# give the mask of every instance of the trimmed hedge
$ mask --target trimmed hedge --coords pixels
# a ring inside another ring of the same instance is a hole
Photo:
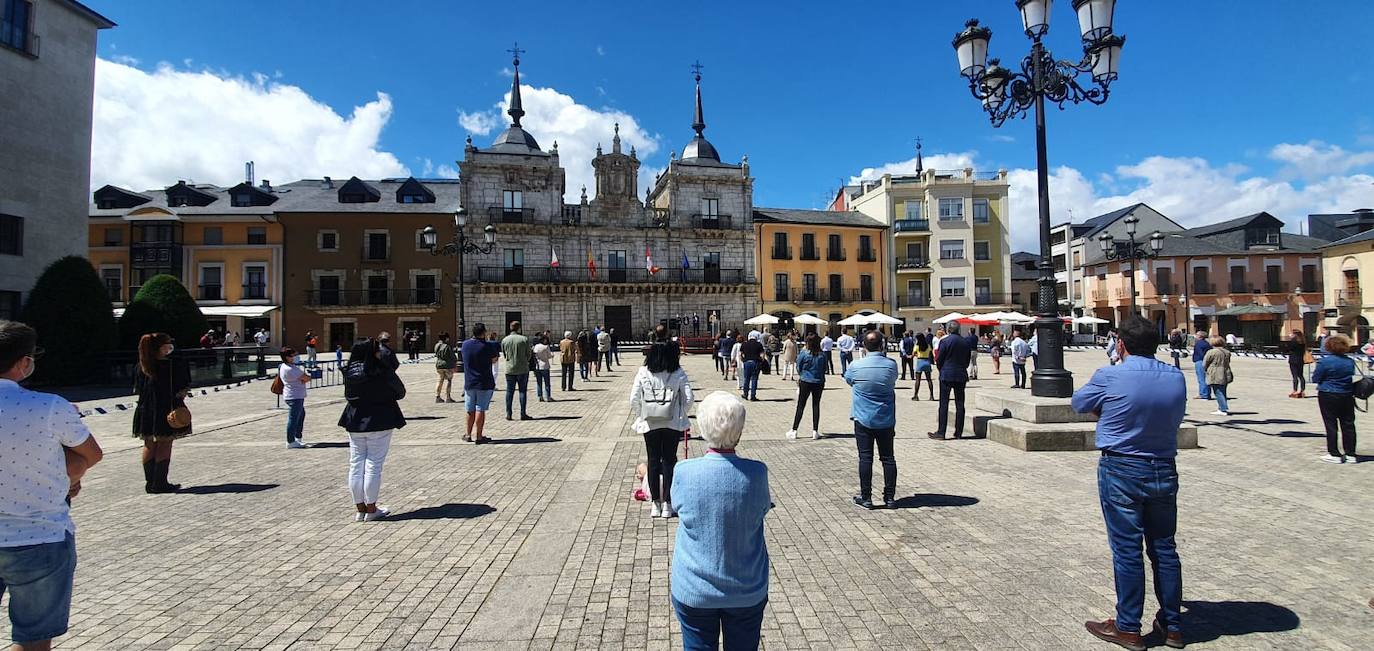
[[[92,356],[114,349],[118,331],[107,289],[90,262],[84,257],[68,256],[51,263],[39,277],[29,294],[20,319],[37,330],[39,346],[46,350],[35,371],[34,382],[44,384],[73,384],[89,381],[95,364],[101,363]]]
[[[178,279],[171,275],[160,274],[145,282],[129,304],[119,322],[119,342],[124,349],[135,350],[139,339],[143,334],[154,332],[166,332],[174,338],[178,346],[184,348],[195,348],[199,346],[199,339],[209,328],[208,322],[201,312],[195,301]]]

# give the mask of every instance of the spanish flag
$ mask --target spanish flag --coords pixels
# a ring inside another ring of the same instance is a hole
[[[592,254],[589,249],[587,257],[587,266],[590,271],[592,281],[596,279],[596,266],[595,261]]]

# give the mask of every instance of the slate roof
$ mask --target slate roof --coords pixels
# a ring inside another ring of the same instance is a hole
[[[325,187],[324,179],[306,179],[272,187],[272,193],[279,199],[270,206],[233,206],[227,188],[209,184],[194,184],[195,190],[215,196],[215,201],[203,207],[190,206],[168,207],[165,189],[153,190],[133,194],[150,197],[150,201],[134,208],[99,209],[92,203],[89,209],[90,217],[121,217],[131,211],[151,207],[160,207],[180,215],[271,215],[275,213],[302,212],[337,213],[415,213],[424,214],[456,212],[461,206],[461,185],[458,179],[418,179],[421,183],[435,195],[435,203],[398,203],[397,191],[407,180],[402,177],[365,181],[368,185],[377,189],[380,194],[379,201],[360,203],[340,203],[337,195],[344,182],[338,179],[332,180],[332,187]]]
[[[784,223],[847,226],[880,229],[887,228],[882,222],[857,211],[839,211],[772,208],[755,208],[753,214],[754,221],[764,223]]]
[[[1186,232],[1194,236],[1204,236],[1242,229],[1254,222],[1262,220],[1283,225],[1282,221],[1265,212],[1249,214],[1245,216],[1187,230]]]
[[[1028,252],[1015,252],[1010,256],[1011,266],[1011,280],[1038,280],[1039,276],[1039,272],[1036,268],[1040,255]]]
[[[1211,256],[1229,255],[1233,256],[1275,254],[1312,253],[1329,244],[1325,240],[1289,233],[1281,233],[1282,248],[1270,247],[1253,247],[1248,249],[1218,241],[1206,236],[1218,234],[1217,224],[1173,233],[1166,233],[1163,246],[1160,253],[1161,257]],[[1084,265],[1092,265],[1108,262],[1095,241],[1089,249]],[[1198,237],[1197,232],[1202,232],[1204,236]],[[1148,240],[1142,245],[1148,248]]]
[[[1364,232],[1332,242],[1324,242],[1317,248],[1327,248],[1357,243],[1372,240],[1374,240],[1374,230]]]

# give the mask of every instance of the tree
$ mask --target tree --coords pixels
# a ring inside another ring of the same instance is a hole
[[[21,314],[21,320],[34,328],[38,335],[38,345],[46,351],[36,368],[34,382],[48,384],[72,384],[91,380],[93,368],[102,362],[93,356],[113,349],[116,343],[117,329],[108,292],[104,284],[88,260],[79,256],[67,256],[52,263],[43,272],[30,292]]]
[[[191,296],[178,279],[171,275],[161,274],[146,281],[128,305],[119,323],[120,344],[127,349],[136,349],[139,338],[144,334],[155,332],[166,332],[183,347],[197,347],[200,337],[210,328],[207,321]]]

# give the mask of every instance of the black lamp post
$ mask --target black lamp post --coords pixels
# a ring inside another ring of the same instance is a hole
[[[1130,302],[1132,315],[1138,315],[1136,295],[1136,277],[1138,273],[1134,262],[1159,256],[1165,237],[1160,231],[1154,231],[1149,238],[1149,251],[1145,250],[1143,246],[1144,242],[1137,242],[1135,236],[1139,219],[1133,215],[1123,219],[1128,237],[1127,248],[1119,250],[1112,235],[1104,233],[1098,237],[1104,255],[1107,260],[1132,260],[1131,280],[1130,285],[1131,293]]]
[[[1072,376],[1063,366],[1063,327],[1060,319],[1050,247],[1050,218],[1044,108],[1046,98],[1062,108],[1065,102],[1102,104],[1107,100],[1109,84],[1116,79],[1121,49],[1126,39],[1111,33],[1115,0],[1073,0],[1072,5],[1078,16],[1084,54],[1081,62],[1056,61],[1040,41],[1048,30],[1052,0],[1017,0],[1025,32],[1032,42],[1031,53],[1022,60],[1019,73],[1000,67],[998,59],[986,59],[992,31],[971,19],[953,41],[962,75],[968,78],[972,94],[982,102],[994,127],[1000,127],[1009,117],[1022,117],[1034,109],[1037,146],[1037,169],[1040,240],[1040,257],[1035,329],[1038,336],[1037,366],[1032,376],[1032,395],[1049,397],[1070,397],[1073,391]],[[1078,82],[1079,73],[1088,73],[1092,80],[1086,87]]]
[[[457,331],[459,343],[466,339],[465,318],[465,297],[464,254],[489,254],[494,251],[496,228],[489,223],[483,230],[484,243],[480,244],[466,236],[465,229],[468,214],[461,208],[454,216],[455,232],[454,240],[439,247],[437,232],[432,225],[427,225],[422,232],[422,244],[433,255],[454,255],[457,259],[457,278],[458,314]]]

